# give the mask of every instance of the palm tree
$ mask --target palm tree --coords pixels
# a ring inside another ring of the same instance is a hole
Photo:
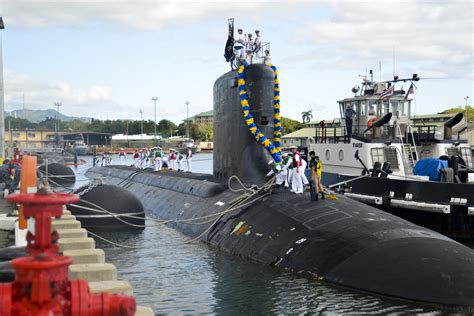
[[[309,111],[304,111],[301,113],[302,117],[303,123],[310,122],[310,121],[313,117],[312,112],[312,110],[307,110]]]

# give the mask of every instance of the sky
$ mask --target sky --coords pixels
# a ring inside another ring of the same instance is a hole
[[[261,31],[262,41],[271,43],[272,62],[279,69],[282,115],[301,121],[301,112],[312,109],[314,120],[331,119],[339,115],[337,101],[352,95],[351,88],[361,82],[361,76],[373,69],[375,79],[389,80],[394,76],[409,77],[416,72],[422,79],[417,84],[414,109],[417,114],[431,114],[453,106],[464,105],[467,95],[469,105],[474,97],[473,18],[474,2],[469,0],[431,0],[391,1],[328,0],[254,1],[202,0],[0,0],[0,12],[6,27],[1,31],[6,111],[23,108],[23,94],[26,109],[54,109],[54,102],[62,102],[60,112],[67,115],[92,117],[98,119],[140,119],[140,108],[144,119],[154,120],[154,104],[151,98],[157,96],[157,121],[165,118],[178,123],[187,116],[185,102],[189,101],[189,116],[213,109],[213,85],[216,79],[230,69],[223,56],[227,32],[227,18],[234,17],[236,28],[243,28],[245,33],[254,33],[255,28]]]

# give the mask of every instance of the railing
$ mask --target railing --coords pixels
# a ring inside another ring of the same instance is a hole
[[[407,169],[407,165],[409,165],[408,157],[405,148],[405,144],[403,139],[403,135],[401,131],[401,129],[399,125],[396,126],[399,137],[401,146],[401,151],[402,161],[404,168],[404,173],[406,174],[408,170]]]
[[[348,136],[347,138],[346,128],[344,127],[338,127],[334,126],[332,127],[316,127],[315,142],[316,143],[345,143],[349,141]]]
[[[437,129],[437,126],[433,125],[427,125],[423,126],[416,126],[412,127],[417,131],[415,132],[414,133],[414,139],[413,137],[414,144],[418,144],[431,142],[435,141],[435,133]],[[413,128],[412,131],[413,132]]]

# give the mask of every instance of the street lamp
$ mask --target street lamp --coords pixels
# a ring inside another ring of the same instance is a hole
[[[157,125],[156,118],[156,103],[158,99],[157,97],[152,97],[151,101],[152,99],[154,102],[154,136],[155,134],[154,138],[156,144]]]
[[[5,141],[5,137],[4,114],[4,93],[3,70],[3,66],[2,39],[0,34],[0,90],[1,88],[0,97],[0,156],[1,158],[5,158],[5,147],[4,149]],[[4,24],[3,19],[4,18],[0,17],[0,30],[5,29]]]
[[[141,116],[141,137],[143,140],[143,111],[144,110],[140,109],[139,112]]]
[[[59,121],[59,107],[63,105],[59,102],[55,102],[54,104],[57,108],[56,119],[56,145],[59,145],[59,128],[60,130]]]
[[[187,110],[186,128],[186,133],[188,140],[189,138],[189,106],[190,102],[189,101],[185,101],[186,106]]]

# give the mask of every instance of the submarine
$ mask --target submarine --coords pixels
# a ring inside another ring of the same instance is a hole
[[[274,186],[266,176],[268,169],[267,163],[272,157],[269,153],[250,132],[242,110],[239,74],[235,69],[219,77],[214,85],[214,162],[212,175],[191,173],[138,171],[134,168],[119,166],[94,167],[85,172],[89,178],[104,177],[109,185],[121,185],[140,199],[148,216],[162,220],[189,237],[189,241],[199,240],[212,246],[261,264],[298,273],[304,273],[320,280],[341,286],[399,299],[472,310],[474,306],[474,250],[438,233],[339,194],[333,199],[310,200],[309,193],[295,194]],[[275,88],[275,71],[263,64],[250,64],[244,70],[250,113],[255,123],[268,140],[273,139],[276,123]]]

